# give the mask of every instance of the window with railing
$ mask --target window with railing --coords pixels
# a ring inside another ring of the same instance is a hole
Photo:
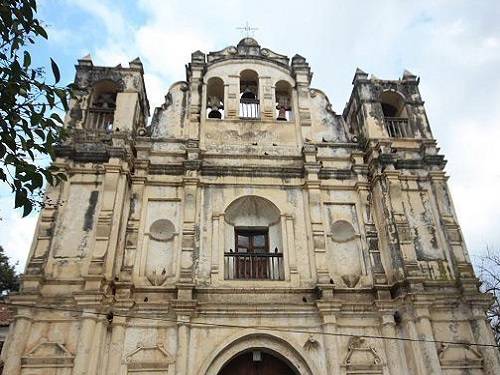
[[[240,75],[240,118],[247,119],[260,119],[260,102],[258,96],[258,76],[256,72],[252,70],[243,70]]]
[[[380,97],[380,102],[384,118],[385,128],[388,136],[392,138],[412,138],[414,135],[412,128],[407,116],[404,99],[399,93],[389,90],[382,93]]]
[[[269,238],[267,229],[235,229],[235,252],[232,248],[224,254],[225,274],[225,279],[252,279],[275,280],[284,280],[283,269],[283,254],[279,252],[276,247],[273,252],[269,252]]]
[[[113,127],[115,108],[116,110],[116,101],[118,88],[114,82],[105,80],[97,83],[94,85],[91,99],[91,103],[88,109],[86,124],[87,129],[111,131]]]
[[[389,137],[398,138],[409,138],[414,137],[414,135],[407,118],[397,117],[384,117],[385,126]]]

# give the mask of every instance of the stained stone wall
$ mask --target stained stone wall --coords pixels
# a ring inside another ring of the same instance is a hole
[[[491,299],[479,292],[446,184],[445,163],[430,130],[415,76],[406,71],[398,80],[379,80],[358,69],[354,77],[352,94],[342,114],[334,111],[325,93],[310,86],[312,74],[306,59],[298,54],[291,59],[262,47],[248,37],[237,45],[207,54],[196,51],[187,67],[186,81],[174,83],[147,127],[149,107],[139,58],[116,68],[94,66],[89,56],[78,61],[76,79],[79,91],[65,120],[73,135],[57,149],[56,165],[65,170],[69,178],[63,185],[48,188],[48,195],[60,204],[46,207],[40,215],[20,293],[9,298],[17,313],[2,355],[6,374],[215,374],[238,353],[259,349],[283,359],[299,374],[499,374],[499,358],[497,349],[467,343],[493,343],[484,312]],[[279,273],[267,279],[238,279],[228,260],[235,248],[236,228],[268,230],[270,251],[280,263]],[[240,118],[240,72],[251,69],[258,75],[258,118]],[[222,119],[208,118],[207,82],[215,77],[223,81]],[[291,86],[289,121],[277,121],[276,85],[282,80]],[[92,107],[95,90],[105,81],[117,90],[114,110]],[[384,114],[382,103],[388,92],[404,109],[404,117],[391,118]],[[103,129],[91,122],[94,115],[104,112],[114,120]]]

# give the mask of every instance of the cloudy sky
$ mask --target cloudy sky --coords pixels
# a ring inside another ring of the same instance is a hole
[[[435,1],[344,1],[246,0],[242,1],[112,0],[39,0],[39,16],[48,25],[49,41],[39,43],[33,52],[36,64],[45,65],[51,56],[58,62],[64,79],[69,83],[74,77],[74,63],[79,58],[90,52],[95,64],[109,65],[126,64],[137,56],[143,60],[148,94],[152,108],[161,104],[168,88],[173,82],[185,79],[184,65],[189,61],[191,52],[199,49],[206,52],[237,44],[242,35],[236,28],[248,22],[259,29],[254,34],[261,45],[289,56],[298,53],[307,58],[314,72],[313,85],[327,92],[336,112],[341,113],[350,94],[352,77],[357,66],[380,78],[397,79],[406,68],[421,78],[420,88],[434,134],[448,161],[447,170],[454,200],[470,253],[477,254],[487,247],[500,248],[500,168],[499,163],[500,123],[500,2],[496,0],[470,1],[451,0]],[[37,215],[22,219],[12,208],[12,197],[4,190],[0,190],[0,243],[23,269]]]

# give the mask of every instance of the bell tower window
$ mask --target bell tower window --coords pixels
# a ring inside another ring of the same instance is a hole
[[[219,77],[213,77],[208,80],[207,87],[207,118],[212,119],[224,119],[224,82]]]
[[[256,72],[252,70],[243,70],[240,75],[240,117],[244,119],[260,119],[260,102],[258,96],[258,76]]]
[[[275,91],[276,103],[276,119],[279,121],[290,121],[292,113],[291,98],[291,87],[289,83],[285,81],[279,81],[276,85]]]
[[[398,138],[411,138],[415,136],[409,123],[404,100],[400,94],[394,91],[384,91],[380,96],[380,102],[384,118],[385,127],[389,137]]]
[[[116,107],[116,100],[118,91],[118,87],[114,82],[106,80],[99,82],[94,85],[86,123],[86,127],[89,129],[110,131],[113,129],[114,115]]]

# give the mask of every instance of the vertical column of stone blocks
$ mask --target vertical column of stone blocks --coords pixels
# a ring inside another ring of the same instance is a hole
[[[328,284],[330,279],[327,265],[326,252],[325,235],[324,224],[322,219],[321,184],[318,177],[318,174],[321,167],[317,159],[317,148],[313,145],[306,145],[303,148],[303,152],[305,161],[304,166],[306,174],[305,190],[308,192],[313,243],[317,277],[318,283],[323,284]]]
[[[202,99],[201,90],[203,83],[203,71],[205,64],[205,54],[199,51],[195,51],[191,56],[189,86],[190,99],[189,106],[189,117],[188,130],[186,135],[188,139],[199,139],[199,132],[200,114],[202,106]]]
[[[239,83],[240,77],[237,75],[228,75],[228,81],[225,87],[225,93],[226,99],[224,103],[225,109],[225,115],[227,119],[237,119],[239,116],[239,89],[240,91]]]
[[[298,96],[298,108],[297,113],[301,126],[311,126],[310,99],[309,86],[311,81],[312,75],[309,65],[304,57],[296,54],[292,59],[292,69],[296,83],[296,89]]]
[[[274,111],[273,92],[273,88],[271,80],[271,77],[267,76],[260,76],[259,79],[260,96],[261,100],[260,102],[261,108],[261,118],[265,120],[274,120]]]
[[[435,342],[430,342],[435,339],[430,319],[430,313],[428,307],[417,302],[418,304],[415,309],[416,327],[419,339],[426,340],[419,343],[425,359],[426,374],[441,374],[441,368]]]
[[[4,350],[6,354],[4,357],[4,374],[19,375],[21,372],[21,358],[25,351],[27,342],[30,335],[32,323],[32,312],[28,309],[18,309],[17,313],[12,324],[10,336],[8,344]]]
[[[119,316],[115,316],[111,325],[111,340],[109,346],[107,367],[106,374],[109,375],[118,375],[122,374],[121,368],[123,353],[123,347],[125,339],[126,327],[126,318]]]
[[[48,186],[46,192],[45,205],[40,214],[35,236],[28,259],[29,259],[23,279],[23,291],[27,292],[31,291],[35,292],[39,289],[41,280],[40,279],[44,271],[44,268],[49,256],[51,246],[53,242],[53,238],[58,212],[63,203],[62,200],[62,193],[65,184],[70,184],[69,183],[62,183],[57,186]],[[63,164],[58,166],[61,170],[65,170]]]
[[[186,161],[184,162],[185,174],[183,179],[184,197],[183,201],[184,205],[182,231],[181,260],[180,283],[192,283],[194,270],[193,271],[194,262],[193,255],[196,245],[196,233],[197,235],[196,220],[198,193],[200,161],[199,158],[199,142],[195,140],[189,140],[186,144]]]
[[[318,301],[317,306],[321,316],[321,327],[323,334],[323,345],[324,343],[328,374],[342,374],[341,369],[342,359],[340,356],[340,342],[339,337],[334,335],[338,332],[338,327],[336,315],[340,312],[341,306],[337,303],[329,301]]]
[[[385,352],[387,359],[387,365],[391,375],[404,374],[406,369],[403,363],[402,354],[404,350],[401,342],[396,339],[384,339]],[[381,317],[381,332],[383,336],[396,338],[399,337],[396,330],[396,324],[394,319],[393,310],[389,307],[385,309],[383,307],[380,311]]]
[[[117,248],[120,226],[120,222],[122,218],[124,202],[128,201],[125,196],[126,192],[126,181],[120,160],[111,158],[109,163],[104,165],[105,173],[103,185],[101,209],[97,221],[95,243],[86,279],[86,289],[98,289],[101,279],[104,275],[111,277],[112,266]]]

